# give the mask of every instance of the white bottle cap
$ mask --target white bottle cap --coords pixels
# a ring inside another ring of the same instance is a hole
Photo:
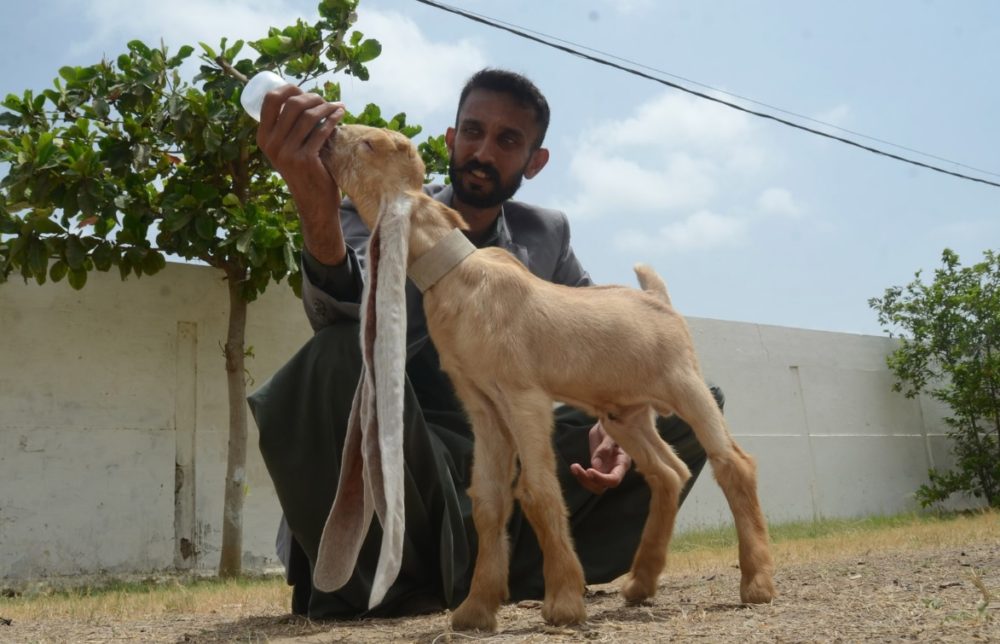
[[[290,83],[272,71],[264,71],[258,73],[248,81],[241,94],[240,101],[245,111],[252,117],[259,122],[262,105],[265,95],[271,91]]]

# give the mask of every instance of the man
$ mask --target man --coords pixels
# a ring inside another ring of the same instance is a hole
[[[316,336],[250,400],[260,431],[260,446],[286,517],[282,532],[294,612],[316,618],[354,617],[365,613],[381,535],[376,521],[370,531],[351,582],[332,594],[313,589],[310,576],[323,526],[335,495],[346,424],[361,364],[357,323],[367,231],[348,201],[341,205],[339,191],[320,161],[321,150],[343,115],[343,106],[290,86],[268,94],[263,107],[257,142],[287,183],[298,208],[303,232],[303,301]],[[451,186],[426,188],[434,197],[456,209],[470,226],[467,235],[475,245],[505,247],[538,276],[559,284],[585,287],[592,283],[572,251],[566,215],[510,200],[524,179],[532,179],[545,167],[550,153],[542,145],[549,121],[548,101],[528,79],[511,72],[487,69],[474,74],[461,93],[454,127],[446,130]],[[405,429],[406,531],[402,572],[374,614],[402,614],[456,606],[467,593],[477,546],[467,494],[472,451],[472,433],[427,333],[418,289],[408,284],[408,348]],[[589,584],[610,581],[628,570],[645,521],[650,493],[628,457],[590,417],[564,406],[556,410],[554,442],[576,547]],[[542,597],[541,552],[530,528],[517,507],[509,525],[511,544],[510,598]],[[697,477],[706,456],[688,426],[675,417],[658,419],[658,429]],[[713,390],[721,407],[722,392]]]

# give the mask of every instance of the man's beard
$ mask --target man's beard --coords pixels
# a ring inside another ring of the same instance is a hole
[[[498,206],[512,197],[520,187],[523,179],[523,169],[507,184],[503,183],[496,168],[471,160],[460,168],[456,168],[453,160],[449,160],[449,176],[455,194],[461,202],[476,208],[488,208]],[[486,174],[493,187],[489,192],[468,190],[462,182],[462,176],[476,170],[478,170]]]

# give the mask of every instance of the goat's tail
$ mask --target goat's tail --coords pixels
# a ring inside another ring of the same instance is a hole
[[[671,300],[665,283],[661,277],[657,274],[653,268],[648,265],[639,263],[634,266],[634,270],[636,274],[642,290],[651,292],[659,295],[665,300],[667,304],[671,304]]]

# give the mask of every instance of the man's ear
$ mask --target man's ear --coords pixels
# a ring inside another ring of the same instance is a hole
[[[547,148],[539,148],[533,152],[524,171],[524,177],[529,180],[533,178],[545,167],[549,159],[549,152]]]
[[[445,134],[445,142],[450,156],[452,156],[454,152],[454,142],[456,134],[456,130],[452,127],[447,127]]]

